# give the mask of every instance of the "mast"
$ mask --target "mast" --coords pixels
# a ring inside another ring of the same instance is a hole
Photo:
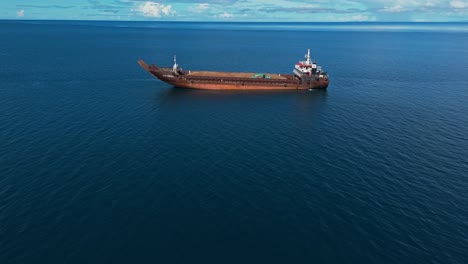
[[[174,55],[174,59],[173,72],[175,72],[176,74],[178,67],[176,60],[176,55]]]
[[[306,62],[309,66],[311,64],[310,53],[310,49],[308,49],[308,51],[305,57],[306,58]]]

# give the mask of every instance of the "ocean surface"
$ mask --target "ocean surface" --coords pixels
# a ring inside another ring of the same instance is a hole
[[[439,263],[468,263],[468,23],[224,23],[0,21],[0,263]],[[172,65],[174,54],[183,69],[290,73],[295,63],[302,58],[310,47],[312,56],[330,74],[331,82],[328,91],[238,92],[176,89],[152,77],[137,64],[138,58],[159,65]]]

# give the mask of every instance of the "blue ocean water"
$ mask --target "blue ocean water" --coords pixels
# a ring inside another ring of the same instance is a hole
[[[0,263],[322,263],[468,263],[468,24],[464,23],[292,23],[180,23],[146,22],[0,21]],[[172,56],[177,53],[178,63],[185,69],[288,73],[310,47],[313,58],[329,72],[331,81],[328,91],[246,92],[178,90],[153,78],[136,64],[139,58],[160,65],[172,65]]]

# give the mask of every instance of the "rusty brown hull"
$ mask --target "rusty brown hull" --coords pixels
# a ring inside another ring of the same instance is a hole
[[[255,73],[237,73],[215,72],[189,72],[179,75],[173,75],[171,68],[160,68],[154,65],[148,65],[141,60],[137,62],[147,71],[155,77],[175,87],[195,89],[216,90],[297,90],[320,89],[326,89],[329,83],[329,79],[319,78],[313,78],[306,81],[302,81],[289,74],[266,74],[273,77],[269,79],[263,78],[258,78],[246,77],[255,75]]]

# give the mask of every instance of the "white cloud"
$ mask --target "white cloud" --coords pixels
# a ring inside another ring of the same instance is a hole
[[[356,14],[358,15],[350,16],[352,17],[348,20],[351,21],[356,21],[360,22],[367,21],[376,21],[376,18],[374,16],[370,16],[361,14]]]
[[[441,10],[446,3],[442,3],[442,0],[387,0],[383,1],[383,0],[379,2],[383,5],[383,8],[376,9],[380,12],[389,13],[416,12],[424,12],[437,10],[440,8]],[[444,0],[447,2],[450,0]],[[384,2],[387,2],[385,6]]]
[[[201,4],[196,4],[196,5],[189,8],[189,11],[197,13],[201,13],[207,10],[210,6],[208,3],[199,3]]]
[[[380,10],[383,12],[393,13],[397,13],[402,12],[406,10],[402,5],[398,4],[390,7],[385,7],[382,9]]]
[[[152,17],[156,17],[167,16],[172,14],[176,12],[172,11],[172,6],[170,5],[165,5],[149,1],[138,5],[138,6],[137,10],[145,16]]]
[[[25,10],[21,9],[23,10],[19,10],[16,12],[16,16],[19,17],[24,17],[25,13]]]
[[[431,2],[429,1],[425,3],[424,6],[428,7],[432,7],[436,6],[436,3],[435,2]]]
[[[224,13],[217,15],[218,18],[229,19],[234,17],[235,16],[231,13],[224,12]]]
[[[326,17],[326,21],[337,22],[357,22],[372,21],[376,21],[376,17],[374,16],[363,14],[355,14],[357,15],[346,16],[342,16],[330,15]]]
[[[450,4],[451,7],[458,9],[468,8],[468,1],[464,1],[456,0],[455,1],[451,1]]]

